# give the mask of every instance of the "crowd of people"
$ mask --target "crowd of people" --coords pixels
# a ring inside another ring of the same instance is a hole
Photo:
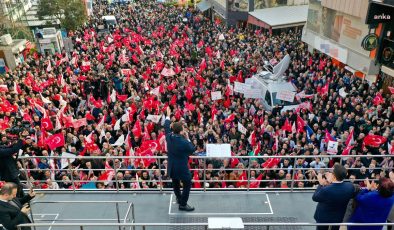
[[[1,145],[10,145],[19,133],[24,140],[23,155],[30,158],[18,159],[19,181],[29,181],[34,188],[50,189],[95,188],[99,189],[118,188],[170,188],[171,184],[166,171],[167,160],[152,158],[156,156],[167,156],[163,124],[166,107],[172,108],[172,121],[183,120],[189,132],[190,139],[197,148],[196,155],[204,155],[206,143],[231,143],[232,159],[190,159],[194,188],[266,188],[313,187],[318,185],[318,173],[338,162],[350,170],[346,179],[362,184],[365,178],[376,179],[387,176],[393,170],[394,118],[393,111],[394,95],[383,92],[381,79],[371,83],[356,76],[335,64],[331,58],[318,52],[310,53],[299,32],[289,32],[273,35],[249,28],[226,27],[220,20],[211,21],[196,10],[163,5],[154,1],[143,1],[126,5],[94,5],[94,13],[83,27],[69,34],[75,49],[69,53],[64,50],[53,55],[34,52],[26,53],[25,62],[0,78],[0,115]],[[281,111],[282,106],[276,106],[270,111],[265,109],[260,99],[251,99],[233,91],[234,81],[242,82],[263,70],[264,61],[278,63],[287,53],[292,60],[284,77],[297,88],[297,99],[302,106],[290,111]],[[350,155],[345,158],[327,158],[327,140],[336,140],[339,144],[337,155]],[[99,29],[104,15],[114,15],[118,22],[104,33]],[[212,101],[210,94],[220,90],[224,99]],[[264,158],[263,156],[311,156],[296,158]],[[76,156],[69,161],[45,156]],[[239,132],[239,124],[247,129],[246,134]],[[123,156],[145,156],[142,160]],[[379,158],[373,155],[388,155]]]

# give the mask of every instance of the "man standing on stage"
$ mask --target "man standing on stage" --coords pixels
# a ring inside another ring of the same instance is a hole
[[[173,188],[176,198],[177,202],[179,205],[179,210],[186,211],[193,211],[195,208],[187,204],[192,183],[192,176],[189,169],[188,164],[189,155],[190,155],[196,150],[192,143],[190,142],[187,130],[183,128],[182,122],[174,122],[170,128],[171,121],[170,120],[171,113],[171,109],[167,106],[167,114],[164,126],[165,130],[168,154],[168,174],[172,179]],[[183,188],[182,194],[180,188],[180,182],[182,182]]]
[[[355,186],[351,183],[342,181],[347,177],[347,171],[345,167],[336,163],[333,170],[333,173],[327,173],[324,180],[322,173],[321,175],[319,172],[318,176],[319,185],[315,191],[312,198],[314,202],[318,202],[314,216],[317,223],[342,223],[350,198],[351,200],[356,194]],[[330,229],[329,226],[318,226],[316,230],[326,230]],[[331,230],[338,230],[340,226],[332,226]]]

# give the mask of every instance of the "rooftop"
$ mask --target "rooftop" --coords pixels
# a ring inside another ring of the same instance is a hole
[[[257,19],[266,23],[272,27],[273,29],[283,27],[283,25],[288,25],[301,23],[305,23],[307,19],[308,9],[308,5],[301,5],[297,6],[288,6],[269,8],[263,9],[259,9],[248,13]],[[280,15],[280,17],[277,16]]]

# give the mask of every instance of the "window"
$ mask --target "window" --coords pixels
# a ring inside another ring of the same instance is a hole
[[[267,102],[269,106],[272,106],[271,99],[271,94],[267,89],[265,97],[265,101]]]
[[[283,101],[279,99],[276,99],[276,96],[277,92],[273,92],[275,93],[272,93],[273,99],[273,101],[274,105],[272,106],[279,105],[287,106],[290,105],[294,105],[299,104],[294,101],[293,102]]]

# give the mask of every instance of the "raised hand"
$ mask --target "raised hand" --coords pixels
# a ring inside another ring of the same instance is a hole
[[[167,110],[167,116],[170,117],[171,115],[171,109],[168,105]]]

